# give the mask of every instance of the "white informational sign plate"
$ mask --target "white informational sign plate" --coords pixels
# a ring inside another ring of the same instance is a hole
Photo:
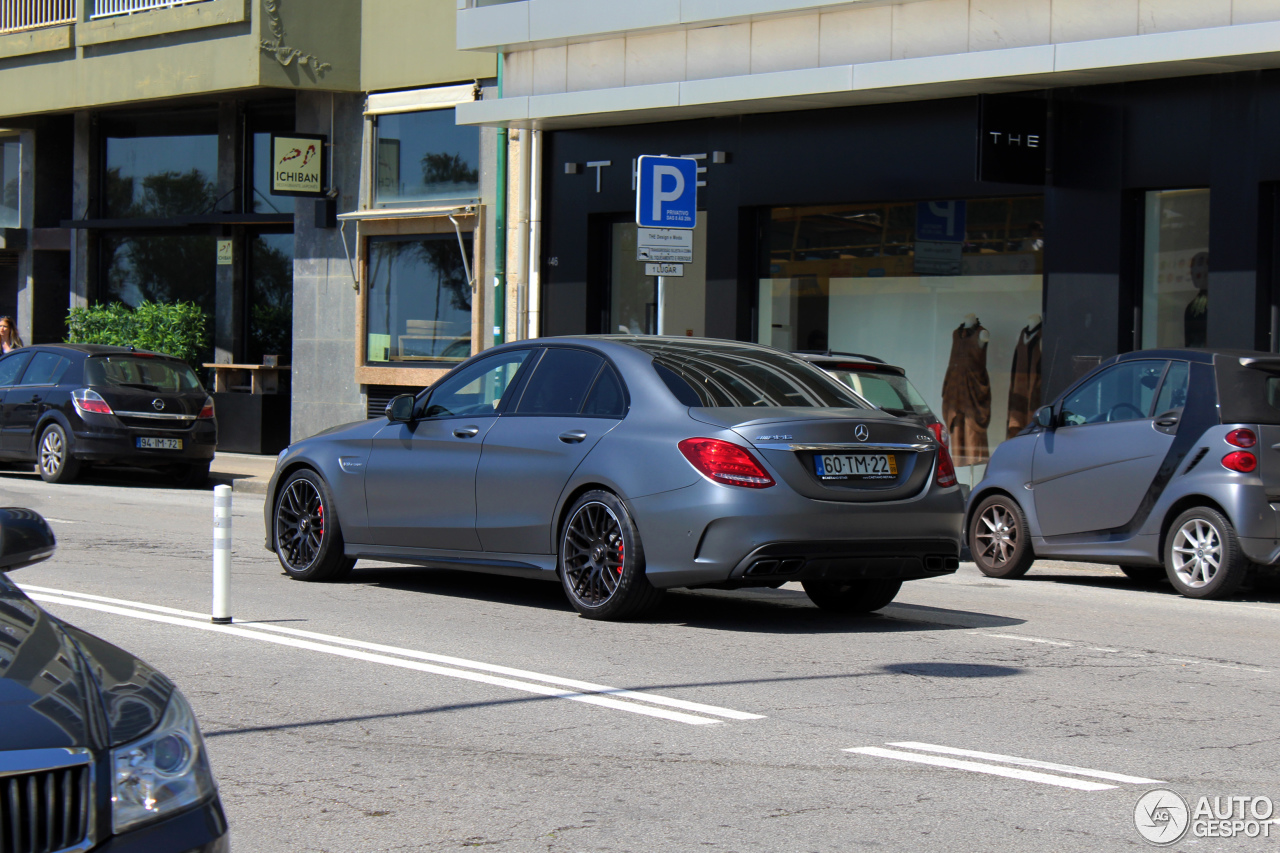
[[[684,277],[684,265],[680,263],[645,263],[645,275],[649,276],[680,277]]]
[[[637,260],[648,262],[693,263],[693,232],[688,230],[638,227],[637,232]]]
[[[693,249],[677,249],[638,247],[637,254],[637,260],[647,262],[684,263],[693,263]]]

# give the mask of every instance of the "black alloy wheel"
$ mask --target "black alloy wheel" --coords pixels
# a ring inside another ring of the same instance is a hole
[[[1035,558],[1030,544],[1027,524],[1020,506],[1008,496],[996,494],[983,500],[972,514],[968,532],[968,542],[974,562],[982,573],[989,577],[1008,579],[1019,578],[1026,574]]]
[[[839,613],[868,613],[883,608],[891,602],[900,590],[903,581],[892,579],[867,579],[854,581],[837,581],[815,580],[801,581],[806,594],[815,605],[824,610]]]
[[[344,556],[342,535],[329,490],[319,475],[309,470],[300,470],[291,475],[279,489],[274,515],[274,532],[277,556],[285,572],[292,578],[307,581],[337,580],[349,573],[356,560]]]
[[[79,473],[80,462],[71,455],[71,442],[66,432],[61,425],[55,422],[48,425],[41,434],[37,448],[37,470],[46,482],[61,484],[73,481]]]
[[[606,620],[618,620],[636,616],[652,608],[662,598],[662,591],[653,588],[645,575],[644,555],[638,531],[622,503],[615,495],[604,491],[593,491],[585,494],[576,501],[569,513],[561,535],[559,554],[559,572],[564,590],[573,606],[583,617]]]

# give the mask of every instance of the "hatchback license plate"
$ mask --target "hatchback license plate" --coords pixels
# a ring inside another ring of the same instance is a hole
[[[817,476],[825,480],[840,480],[853,478],[866,479],[882,479],[895,478],[898,473],[895,454],[845,454],[841,455],[819,454],[814,457]]]
[[[183,450],[183,439],[167,438],[143,437],[136,437],[137,448],[151,449],[172,450]]]

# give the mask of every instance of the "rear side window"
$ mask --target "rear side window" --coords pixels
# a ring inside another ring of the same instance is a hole
[[[52,353],[42,352],[36,354],[32,359],[30,365],[22,377],[20,384],[25,385],[44,385],[57,384],[71,363],[67,358]]]
[[[600,372],[583,408],[582,414],[595,416],[620,418],[625,414],[626,408],[625,397],[621,383],[613,369],[606,365]]]
[[[168,359],[132,355],[96,356],[85,360],[85,379],[89,386],[118,386],[154,392],[174,393],[204,390],[194,372],[186,363]]]
[[[7,386],[15,384],[23,369],[31,359],[31,352],[20,352],[0,360],[0,386]]]
[[[655,367],[659,375],[683,404],[698,407],[825,407],[865,409],[866,405],[847,387],[813,365],[783,353],[760,348],[722,346],[694,347],[686,344],[639,346],[653,354]]]
[[[516,410],[516,414],[571,415],[578,414],[604,362],[601,356],[582,350],[551,348],[546,351],[528,382]]]

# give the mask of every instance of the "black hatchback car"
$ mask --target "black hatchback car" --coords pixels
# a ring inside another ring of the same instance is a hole
[[[213,401],[190,366],[171,356],[128,348],[77,344],[37,345],[12,351],[0,359],[0,462],[34,462],[43,480],[61,484],[75,479],[84,463],[158,469],[172,474],[182,486],[197,487],[206,482],[217,439]]]
[[[44,611],[3,573],[47,559],[55,550],[54,535],[41,515],[22,508],[0,508],[0,849],[6,853],[229,853],[229,829],[198,724],[186,699],[165,675],[123,650]]]

